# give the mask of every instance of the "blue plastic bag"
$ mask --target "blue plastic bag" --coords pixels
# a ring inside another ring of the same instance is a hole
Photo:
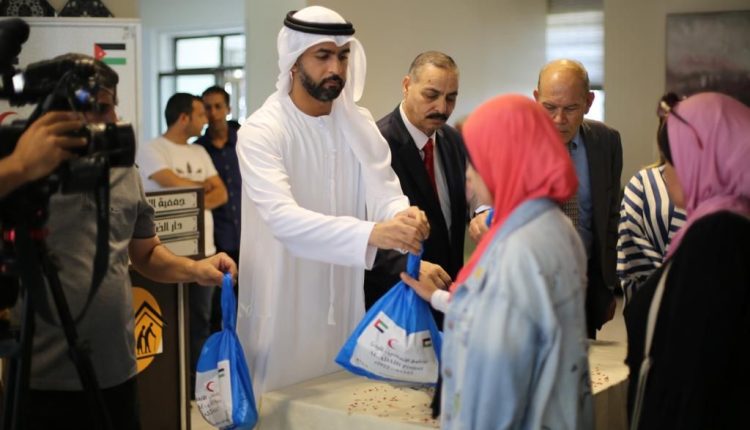
[[[438,378],[440,354],[442,341],[441,336],[430,310],[430,305],[416,294],[409,286],[400,281],[371,307],[340,351],[336,359],[337,363],[353,373],[373,379],[417,383],[435,384]],[[407,273],[414,278],[418,279],[421,256],[409,254],[407,262]]]
[[[236,333],[236,302],[233,289],[231,274],[226,274],[223,281],[221,302],[223,318],[223,329],[209,337],[204,344],[197,363],[196,376],[195,399],[202,416],[213,426],[223,429],[250,429],[255,426],[258,417],[250,375],[241,345]]]

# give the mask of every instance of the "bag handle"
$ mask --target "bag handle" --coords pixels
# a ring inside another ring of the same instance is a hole
[[[229,330],[236,331],[236,312],[237,306],[233,286],[233,282],[231,273],[226,273],[223,278],[222,286],[221,301],[223,328],[225,330]]]
[[[419,272],[421,261],[422,254],[425,246],[422,246],[422,250],[419,254],[415,254],[409,253],[407,258],[406,271],[408,275],[415,279],[419,279]]]
[[[651,302],[648,315],[643,359],[641,363],[638,379],[636,394],[630,429],[637,430],[641,415],[649,371],[653,363],[650,354],[657,318],[663,295],[665,289],[666,279],[671,266],[668,262],[660,278]]]

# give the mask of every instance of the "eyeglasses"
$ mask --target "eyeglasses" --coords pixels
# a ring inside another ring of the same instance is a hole
[[[678,103],[685,99],[685,97],[681,97],[674,93],[670,92],[661,97],[657,109],[657,115],[661,118],[664,123],[663,126],[666,126],[666,122],[667,116],[672,116],[684,124],[692,130],[696,138],[700,149],[703,149],[703,145],[699,135],[692,125],[685,119],[677,113],[675,109]]]

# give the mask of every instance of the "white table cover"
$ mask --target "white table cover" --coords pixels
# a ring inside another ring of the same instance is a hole
[[[374,381],[341,371],[268,393],[262,398],[258,428],[264,430],[335,430],[368,429],[410,430],[430,428],[439,428],[439,421],[431,419],[429,406],[434,389],[407,384],[395,384]],[[617,430],[627,428],[626,402],[628,369],[624,362],[626,347],[623,343],[600,341],[593,341],[590,346],[589,355],[592,388],[594,395],[595,425],[597,429]]]

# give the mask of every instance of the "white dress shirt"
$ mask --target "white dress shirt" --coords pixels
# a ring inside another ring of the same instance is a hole
[[[429,139],[433,139],[434,151],[434,158],[433,156],[435,178],[441,210],[443,214],[449,234],[451,230],[451,213],[450,196],[447,183],[438,149],[439,144],[435,132],[430,136],[426,135],[409,121],[403,109],[403,101],[399,107],[401,117],[409,133],[417,147],[423,160],[424,160],[424,153],[423,149]]]

